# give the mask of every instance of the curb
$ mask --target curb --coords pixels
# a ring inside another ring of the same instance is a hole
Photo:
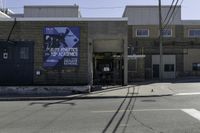
[[[132,96],[87,96],[80,94],[81,95],[70,96],[62,97],[64,96],[50,97],[12,97],[0,98],[0,101],[31,101],[46,100],[74,100],[78,99],[76,100],[81,99],[104,99],[119,98],[125,98],[125,97],[129,98],[148,97],[159,97],[168,96],[172,96],[175,94],[171,94],[155,95],[140,95],[136,96],[138,95]]]

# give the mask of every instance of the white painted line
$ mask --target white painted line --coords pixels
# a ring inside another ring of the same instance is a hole
[[[191,95],[200,95],[200,92],[196,92],[192,93],[178,93],[174,95],[180,96]]]
[[[140,109],[136,110],[128,110],[126,111],[138,112],[151,111],[173,111],[182,110],[180,109]],[[112,113],[117,111],[115,110],[104,110],[100,111],[90,111],[93,113]],[[119,112],[123,112],[126,110],[119,110]]]
[[[186,113],[200,121],[200,111],[199,111],[195,109],[181,109],[182,111]]]

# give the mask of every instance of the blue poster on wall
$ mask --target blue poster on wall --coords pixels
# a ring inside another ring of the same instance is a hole
[[[46,27],[44,30],[44,67],[53,67],[72,66],[78,66],[79,64],[79,54],[80,36],[80,28],[78,27]]]

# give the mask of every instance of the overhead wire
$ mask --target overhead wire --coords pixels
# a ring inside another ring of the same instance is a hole
[[[169,19],[168,17],[168,21],[164,24],[165,25],[161,27],[164,29],[168,26],[168,25],[172,18],[177,7],[179,0],[177,0],[174,6],[173,5],[173,9],[171,13]]]
[[[168,25],[171,25],[173,23],[174,17],[173,17],[171,21]],[[174,14],[174,16],[176,16],[178,11],[177,9]],[[180,6],[183,4],[184,0],[183,0],[180,2]]]
[[[163,22],[164,24],[167,19],[170,13],[172,8],[175,1],[176,0],[173,0],[170,6],[170,9],[169,9],[165,18]]]

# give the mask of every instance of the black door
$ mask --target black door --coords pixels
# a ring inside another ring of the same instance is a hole
[[[0,42],[0,85],[29,85],[33,83],[33,43],[31,42],[14,42],[10,43],[4,42]]]
[[[153,64],[153,78],[159,78],[159,65],[157,64]]]

